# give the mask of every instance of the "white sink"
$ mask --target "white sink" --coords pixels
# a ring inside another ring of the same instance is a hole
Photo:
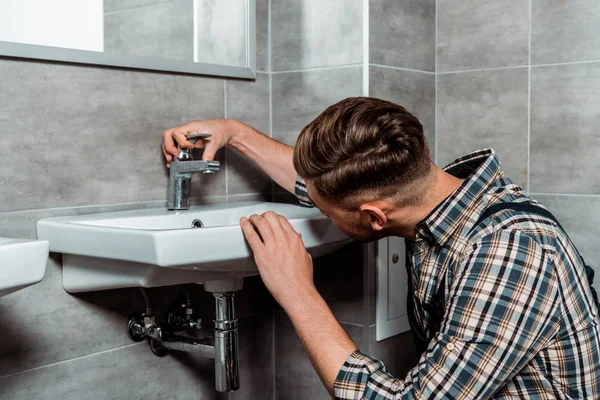
[[[50,240],[50,251],[63,253],[63,287],[70,292],[78,292],[137,286],[149,287],[188,283],[200,283],[208,281],[242,277],[258,274],[250,252],[239,226],[239,218],[272,210],[288,218],[295,229],[301,234],[305,245],[314,258],[327,253],[350,243],[350,239],[316,209],[287,204],[260,202],[247,202],[195,207],[185,211],[169,211],[164,208],[138,210],[68,217],[48,218],[37,222],[38,239]],[[201,221],[203,228],[192,228],[194,221]]]
[[[43,279],[45,273],[49,251],[49,245],[48,241],[18,239],[0,238],[0,297],[16,291],[39,282]]]

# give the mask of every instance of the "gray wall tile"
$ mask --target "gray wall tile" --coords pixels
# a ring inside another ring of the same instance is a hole
[[[527,180],[528,82],[528,72],[526,68],[499,70],[439,75],[438,80],[438,164],[442,166],[458,157],[471,151],[487,147],[494,148],[501,161],[506,175],[519,185],[525,185]]]
[[[548,207],[561,223],[587,263],[593,267],[596,273],[594,284],[595,289],[600,292],[600,251],[597,240],[600,235],[600,197],[596,196],[585,196],[543,195],[539,194],[534,196],[538,200]]]
[[[276,398],[284,400],[307,399],[315,400],[331,398],[314,369],[304,350],[291,322],[285,313],[275,310],[275,376]],[[363,330],[362,326],[342,324],[343,327],[358,347],[362,348],[363,336]]]
[[[264,134],[269,135],[270,122],[269,113],[270,108],[269,79],[268,74],[257,74],[256,81],[229,80],[226,84],[226,117],[239,120],[251,126]],[[270,192],[271,179],[265,174],[252,162],[232,149],[226,149],[227,155],[228,193],[230,194]]]
[[[362,0],[306,0],[302,1],[292,0],[272,0],[272,29],[272,70],[278,71],[353,64],[362,63]]]
[[[125,332],[126,316],[136,309],[144,310],[142,300],[132,289],[98,293],[93,293],[80,296],[69,295],[62,287],[61,256],[53,253],[48,263],[45,279],[38,284],[0,299],[0,319],[2,319],[3,339],[0,343],[0,376],[5,375],[118,347],[132,343]]]
[[[162,3],[172,2],[178,0],[104,0],[104,13],[115,12],[133,8],[148,6],[157,4]]]
[[[600,90],[600,63],[544,67],[540,67],[532,69],[531,96],[531,192],[596,194],[600,193],[600,181],[589,178],[595,176],[600,166],[598,155],[600,148],[600,137],[597,132],[600,121],[600,112],[598,108],[598,94]]]
[[[37,239],[36,228],[39,219],[63,216],[110,212],[148,208],[154,208],[165,207],[166,203],[165,200],[140,203],[129,203],[99,206],[92,206],[68,208],[44,209],[22,211],[4,212],[0,213],[0,237],[11,237],[29,239]],[[225,197],[218,197],[217,200],[225,201]]]
[[[314,260],[314,282],[319,292],[339,321],[358,324],[364,324],[363,295],[363,273],[362,252],[360,243],[354,243],[343,248]]]
[[[409,371],[417,364],[420,356],[417,352],[413,337],[411,332],[400,334],[379,342],[376,339],[376,327],[372,325],[369,329],[370,353],[372,356],[383,362],[390,374],[399,379],[404,379]]]
[[[41,400],[52,399],[77,400],[138,398],[157,399],[227,399],[229,394],[217,394],[214,390],[214,361],[187,354],[182,354],[160,358],[153,355],[145,342],[127,347],[34,370],[0,379],[4,399],[37,399]],[[91,333],[99,335],[98,330],[94,329]]]
[[[437,27],[437,71],[450,71],[523,65],[528,64],[529,14],[529,2],[524,0],[507,0],[503,1],[487,0],[469,0],[457,2],[452,0],[437,0],[437,7],[438,18]]]
[[[198,62],[238,66],[246,66],[247,56],[246,46],[247,40],[247,21],[246,0],[229,0],[225,2],[217,0],[196,0],[198,9],[197,18],[198,27],[197,31],[198,37]]]
[[[268,39],[269,35],[269,0],[256,0],[256,69],[259,71],[270,71],[270,64],[269,41]]]
[[[193,44],[193,0],[181,0],[172,2],[157,4],[152,6],[132,9],[116,13],[105,15],[104,20],[104,46],[105,52],[128,55],[157,57],[162,59],[193,61],[194,57]]]
[[[408,0],[370,0],[369,11],[369,41],[370,63],[429,71],[435,71],[435,0],[412,1]]]
[[[271,179],[254,163],[244,156],[231,149],[226,149],[227,155],[228,193],[232,195],[251,193],[265,193],[271,191]]]
[[[433,154],[435,145],[435,75],[423,73],[370,66],[369,74],[370,96],[380,98],[391,101],[402,106],[417,117],[423,126],[425,135],[432,154]]]
[[[274,299],[266,288],[257,271],[257,275],[246,277],[244,281],[243,289],[235,294],[236,311],[239,319],[251,319],[252,316],[263,315],[271,315],[276,303]]]
[[[274,364],[273,341],[274,324],[272,312],[267,315],[262,315],[240,320],[239,325],[240,373],[240,388],[238,391],[231,393],[229,399],[234,400],[246,400],[267,399],[272,398],[274,390],[274,372],[273,368]]]
[[[125,202],[134,202],[165,199],[168,172],[160,149],[163,130],[187,122],[193,119],[223,117],[223,80],[197,77],[6,60],[0,60],[0,86],[0,137],[5,145],[0,150],[0,158],[13,161],[3,163],[0,169],[0,179],[6,187],[21,188],[17,190],[3,190],[0,194],[0,211]],[[213,176],[196,178],[210,183],[202,190],[204,195],[225,195],[225,174],[219,173]]]
[[[273,131],[272,138],[294,146],[297,137],[301,130],[329,106],[344,98],[362,95],[362,67],[348,67],[321,70],[276,74],[272,76]]]
[[[568,62],[587,60],[600,60],[600,3],[596,0],[532,0],[532,20],[531,55],[533,64]]]

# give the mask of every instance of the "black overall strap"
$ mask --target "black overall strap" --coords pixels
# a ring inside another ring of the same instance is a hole
[[[408,254],[408,243],[405,246],[405,265],[407,272],[408,289],[407,300],[407,315],[417,350],[421,354],[425,351],[431,338],[428,335],[417,322],[414,308],[415,300],[414,289],[412,283],[412,270],[410,260]],[[431,332],[437,332],[441,325],[445,309],[445,274],[444,274],[431,304],[424,303],[423,307],[430,315],[429,327]]]
[[[471,233],[481,222],[500,211],[508,209],[513,210],[519,212],[523,212],[537,215],[545,217],[554,221],[564,233],[564,230],[559,222],[552,213],[545,209],[541,207],[528,203],[516,203],[506,202],[504,203],[498,203],[493,205],[488,208],[482,213],[477,221],[469,233]]]

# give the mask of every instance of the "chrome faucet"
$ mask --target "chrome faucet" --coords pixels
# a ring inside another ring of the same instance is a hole
[[[193,160],[192,149],[184,149],[179,146],[180,154],[171,162],[167,200],[167,208],[170,210],[182,210],[189,209],[189,203],[191,183],[191,179],[194,173],[201,172],[205,174],[213,174],[220,169],[220,165],[219,161]],[[198,133],[187,136],[187,140],[194,143],[203,138],[210,137],[212,134],[204,133]]]

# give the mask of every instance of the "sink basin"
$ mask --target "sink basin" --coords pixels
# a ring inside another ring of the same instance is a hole
[[[49,245],[48,241],[3,238],[0,238],[0,297],[16,291],[39,282],[43,279],[45,273],[48,257]]]
[[[348,244],[351,240],[316,209],[301,207],[289,204],[258,202],[245,202],[193,207],[184,211],[169,211],[165,208],[148,209],[78,216],[41,219],[37,224],[38,238],[50,241],[50,251],[63,253],[63,287],[70,292],[78,292],[137,286],[149,287],[188,283],[198,283],[254,275],[258,273],[247,244],[239,226],[239,218],[272,210],[287,217],[294,228],[301,234],[305,245],[313,257],[318,257]]]

